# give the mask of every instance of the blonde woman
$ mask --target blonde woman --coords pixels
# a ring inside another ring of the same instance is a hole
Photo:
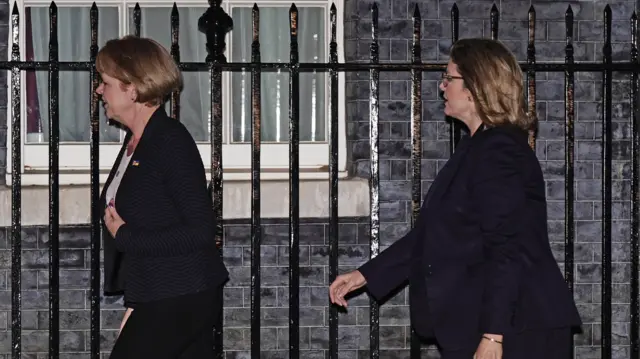
[[[550,248],[548,236],[544,178],[538,160],[528,144],[528,131],[535,127],[535,119],[528,116],[524,107],[523,74],[513,54],[499,42],[486,39],[464,39],[453,44],[448,65],[440,85],[445,100],[444,113],[462,122],[468,128],[469,136],[461,141],[454,154],[438,174],[423,203],[418,221],[410,232],[357,270],[337,277],[330,287],[330,298],[333,303],[346,306],[345,294],[366,285],[370,294],[379,300],[408,280],[410,288],[410,312],[415,331],[424,338],[435,338],[439,345],[443,359],[564,359],[569,356],[571,329],[582,324],[572,296],[567,287]]]
[[[214,241],[214,215],[203,164],[195,142],[183,124],[168,116],[163,107],[168,95],[182,87],[181,73],[169,53],[154,40],[130,36],[108,42],[97,55],[96,66],[102,81],[96,91],[102,98],[107,117],[128,130],[125,142],[105,184],[101,199],[104,207],[105,294],[124,294],[126,310],[119,334],[111,354],[111,359],[138,358],[170,359],[179,358],[213,358],[213,328],[220,314],[222,287],[229,276]]]

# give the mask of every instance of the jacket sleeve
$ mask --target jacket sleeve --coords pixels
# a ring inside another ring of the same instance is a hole
[[[215,222],[211,199],[207,191],[204,167],[196,145],[186,132],[164,136],[161,153],[163,160],[161,171],[165,185],[164,189],[171,197],[181,221],[180,225],[151,230],[139,228],[132,224],[126,223],[120,227],[116,233],[115,242],[118,249],[123,252],[143,256],[166,256],[181,255],[195,251],[214,244],[214,234]]]
[[[414,226],[406,235],[399,239],[386,249],[381,252],[375,257],[367,262],[358,269],[365,278],[367,282],[367,288],[370,294],[379,301],[384,297],[399,286],[409,278],[412,249],[414,244],[417,231]]]
[[[476,169],[472,176],[471,194],[473,210],[479,217],[485,260],[485,288],[483,297],[481,317],[481,329],[484,333],[501,334],[508,332],[518,296],[518,279],[524,259],[524,250],[517,233],[522,220],[519,209],[525,206],[525,190],[523,176],[520,172],[522,147],[507,135],[496,135],[485,140],[477,151]]]

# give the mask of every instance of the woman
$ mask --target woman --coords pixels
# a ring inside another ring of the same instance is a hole
[[[214,242],[215,223],[212,202],[208,192],[205,171],[196,143],[183,125],[168,116],[162,106],[169,94],[183,86],[180,71],[167,51],[154,40],[129,36],[107,42],[97,55],[96,66],[102,80],[96,91],[102,98],[107,117],[125,128],[127,136],[104,187],[101,198],[104,207],[105,295],[123,294],[127,311],[110,358],[213,358],[213,329],[221,313],[222,288],[229,275]]]
[[[581,324],[575,304],[555,261],[548,240],[544,177],[535,154],[528,145],[528,130],[535,128],[535,120],[526,114],[524,107],[523,74],[513,54],[499,42],[486,39],[464,39],[455,43],[450,52],[450,60],[440,85],[445,101],[444,113],[463,122],[469,130],[469,136],[461,141],[454,154],[438,174],[425,199],[417,222],[410,232],[357,270],[338,276],[330,287],[330,298],[333,303],[346,306],[345,294],[364,286],[377,299],[383,298],[405,281],[409,281],[411,318],[415,331],[424,338],[435,338],[445,359],[463,358],[487,359],[568,358],[572,327]]]

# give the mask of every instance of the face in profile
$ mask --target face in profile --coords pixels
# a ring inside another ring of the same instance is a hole
[[[110,119],[126,125],[123,121],[123,117],[126,117],[126,113],[132,110],[135,102],[134,99],[132,86],[125,85],[119,80],[104,73],[100,73],[102,80],[95,92],[102,97],[103,105],[105,111],[105,115]]]
[[[446,71],[442,76],[442,80],[439,87],[443,94],[445,101],[445,106],[444,111],[446,115],[460,120],[464,122],[468,119],[473,112],[474,107],[470,91],[464,87],[464,80],[458,71],[457,66],[453,62],[449,61]]]

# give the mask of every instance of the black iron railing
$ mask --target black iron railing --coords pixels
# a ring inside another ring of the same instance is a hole
[[[337,22],[336,6],[330,8],[329,63],[300,63],[298,49],[298,10],[294,4],[290,9],[290,61],[286,63],[261,63],[259,33],[260,8],[253,6],[253,43],[250,63],[227,63],[224,53],[226,35],[233,26],[231,19],[220,6],[220,0],[214,0],[198,23],[199,30],[206,34],[208,55],[204,62],[180,62],[178,39],[179,12],[175,3],[170,18],[172,40],[171,53],[183,71],[208,71],[211,79],[212,139],[211,159],[212,177],[211,193],[213,197],[217,222],[216,243],[222,247],[222,71],[251,71],[252,146],[251,177],[252,188],[251,213],[251,356],[260,358],[260,251],[261,245],[260,184],[261,72],[279,70],[290,71],[289,136],[290,140],[289,245],[289,354],[291,358],[300,358],[299,337],[299,239],[299,73],[311,71],[329,72],[330,104],[329,121],[329,276],[331,282],[338,274],[338,73],[353,71],[370,71],[370,243],[371,257],[379,254],[380,230],[378,133],[379,121],[379,75],[381,71],[410,71],[411,77],[411,130],[413,175],[412,186],[412,223],[416,220],[422,199],[421,176],[422,149],[421,144],[422,103],[421,84],[423,72],[439,72],[445,69],[446,63],[422,63],[420,42],[421,18],[417,6],[414,11],[411,59],[410,63],[380,63],[378,51],[378,7],[372,6],[370,63],[338,63],[336,30]],[[535,38],[535,11],[532,5],[528,17],[529,25],[527,61],[521,65],[527,76],[528,110],[536,114],[536,72],[564,72],[565,90],[565,245],[564,271],[567,283],[573,290],[574,274],[574,204],[575,112],[574,85],[576,72],[602,73],[602,202],[602,277],[601,348],[602,358],[610,359],[612,355],[612,279],[611,232],[612,210],[612,72],[629,73],[632,134],[631,307],[630,353],[633,358],[640,357],[639,316],[639,247],[640,189],[639,168],[640,140],[638,116],[638,20],[635,13],[630,17],[631,32],[629,61],[613,63],[611,45],[611,8],[604,7],[604,45],[602,62],[574,62],[572,7],[566,10],[566,57],[564,63],[540,63],[536,61]],[[11,15],[12,48],[10,61],[0,61],[0,69],[11,70],[11,134],[12,177],[11,276],[12,303],[11,322],[13,359],[21,357],[21,179],[21,70],[47,70],[49,74],[49,190],[49,354],[52,359],[59,357],[59,267],[59,122],[59,70],[89,71],[93,90],[99,85],[94,63],[98,49],[98,8],[94,2],[90,12],[91,36],[90,62],[60,62],[58,56],[57,8],[54,2],[50,7],[50,25],[49,62],[21,61],[18,6],[14,5]],[[98,206],[99,194],[99,98],[92,90],[90,112],[91,138],[90,142],[91,216],[91,306],[90,347],[91,359],[100,358],[100,222]],[[370,352],[372,358],[379,358],[379,313],[377,303],[372,301],[370,315]],[[336,306],[330,306],[329,314],[329,357],[338,358],[338,314]],[[457,6],[453,5],[451,12],[452,42],[459,38],[459,14]],[[499,13],[494,4],[490,14],[490,34],[494,40],[498,36]],[[452,152],[460,137],[460,127],[452,122],[450,135]],[[171,95],[171,115],[179,119],[179,93]],[[135,35],[140,35],[141,9],[137,4],[134,10]],[[419,358],[420,341],[412,334],[411,358]],[[217,357],[222,358],[222,324],[216,331]],[[530,133],[530,146],[535,147],[536,133]]]

